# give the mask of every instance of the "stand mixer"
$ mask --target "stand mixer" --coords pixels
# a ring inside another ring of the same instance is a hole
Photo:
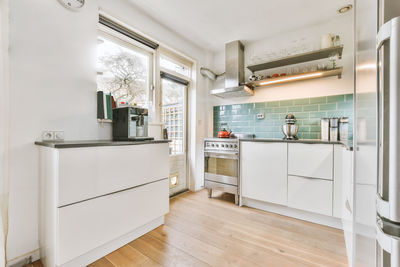
[[[282,130],[285,136],[284,139],[287,140],[297,140],[298,138],[296,137],[298,130],[298,125],[295,125],[295,120],[296,122],[295,116],[292,114],[287,114],[285,118],[285,120],[286,124],[282,126]]]

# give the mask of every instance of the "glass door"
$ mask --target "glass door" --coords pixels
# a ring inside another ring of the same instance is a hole
[[[161,82],[161,118],[168,132],[168,137],[171,141],[169,146],[170,152],[170,196],[188,190],[187,164],[187,86],[188,83],[180,79],[176,79],[171,75],[162,75]]]

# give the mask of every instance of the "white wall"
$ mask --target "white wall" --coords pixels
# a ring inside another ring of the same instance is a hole
[[[8,95],[9,91],[8,82],[8,0],[0,0],[0,31],[1,35],[0,42],[0,96],[1,94],[0,103],[0,204],[0,266],[5,266],[5,247],[4,247],[6,235],[6,227],[8,219],[7,211],[8,207],[8,192],[7,157],[8,146],[7,145],[8,129],[7,125],[8,117],[7,119],[8,111]]]
[[[209,95],[210,104],[208,117],[212,122],[212,110],[211,106],[216,105],[280,100],[343,94],[353,93],[353,33],[352,29],[353,21],[353,16],[351,12],[340,16],[335,20],[306,28],[297,29],[290,32],[285,32],[278,35],[252,42],[244,42],[245,48],[245,66],[250,65],[252,55],[261,55],[268,51],[278,52],[283,48],[289,49],[293,41],[304,38],[316,48],[320,45],[320,35],[328,33],[340,35],[341,43],[344,44],[343,59],[339,60],[337,65],[344,67],[342,79],[338,79],[334,77],[276,85],[255,89],[255,95],[251,97],[246,97],[223,99]],[[214,60],[213,69],[217,73],[221,73],[225,71],[225,55],[224,48],[221,46],[221,51],[214,54]],[[224,87],[224,79],[220,78],[211,86],[215,88],[220,88]],[[276,71],[278,73],[286,72],[286,68],[282,68]],[[246,82],[251,73],[246,68]],[[260,29],[260,37],[263,31],[268,29]],[[212,129],[212,124],[208,126]],[[321,61],[315,61],[316,64]],[[212,130],[208,132],[212,134]],[[304,65],[311,65],[309,63]]]
[[[97,18],[99,6],[104,11],[161,42],[184,53],[198,61],[198,66],[206,64],[207,52],[160,25],[132,7],[127,1],[121,0],[108,1],[104,0],[87,1],[85,6],[80,12],[72,12],[65,9],[56,1],[12,0],[10,4],[10,92],[10,174],[10,210],[9,221],[10,225],[7,249],[9,260],[37,251],[38,247],[38,150],[32,143],[41,137],[42,130],[65,130],[65,138],[70,140],[99,139],[111,139],[111,125],[99,125],[96,120],[96,107],[95,58],[97,30]],[[203,78],[198,78],[198,89],[193,95],[193,99],[198,102],[194,106],[195,112],[193,125],[206,125],[204,107],[200,104],[207,91]],[[199,167],[202,163],[199,150],[204,132],[197,132],[191,140],[194,148],[191,167]],[[196,180],[194,187],[198,188],[201,183],[201,172],[196,172]]]

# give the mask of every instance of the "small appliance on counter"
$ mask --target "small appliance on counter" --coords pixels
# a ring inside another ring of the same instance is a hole
[[[324,141],[329,141],[329,133],[330,123],[330,119],[328,118],[321,118],[321,140]]]
[[[336,117],[332,118],[321,118],[321,140],[326,141],[347,141],[349,137],[348,136],[348,130],[349,118],[347,117],[335,118]]]
[[[113,140],[118,141],[134,141],[153,140],[154,138],[148,136],[148,110],[146,109],[134,107],[122,107],[113,109]]]
[[[232,131],[228,131],[228,124],[226,123],[221,123],[220,127],[220,131],[218,133],[218,138],[230,138]]]
[[[338,128],[339,124],[339,119],[337,118],[331,118],[330,121],[330,126],[329,131],[330,141],[338,141],[338,136],[339,132]]]
[[[343,117],[339,119],[339,139],[342,141],[347,141],[349,138],[348,132],[349,122],[349,118],[347,117]]]
[[[298,125],[295,125],[295,120],[296,122],[295,116],[292,114],[288,114],[287,116],[286,114],[285,120],[286,124],[282,126],[282,130],[285,136],[284,139],[287,140],[297,140],[298,138],[296,137],[298,130]]]

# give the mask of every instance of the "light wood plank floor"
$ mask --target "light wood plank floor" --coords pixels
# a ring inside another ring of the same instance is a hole
[[[233,204],[233,195],[223,194],[209,200],[206,190],[195,193],[188,192],[171,199],[170,212],[166,217],[165,225],[161,226],[149,233],[137,239],[88,266],[91,267],[159,266],[280,266],[347,266],[345,245],[342,231],[335,229],[275,214],[244,207],[240,208]],[[42,267],[39,265],[32,265],[36,267]]]

